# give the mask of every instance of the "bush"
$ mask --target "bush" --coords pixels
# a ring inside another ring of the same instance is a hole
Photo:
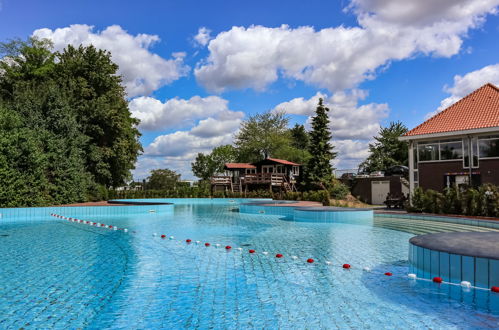
[[[411,198],[412,205],[409,207],[408,211],[415,212],[423,212],[425,208],[425,197],[424,199],[425,194],[422,188],[418,187],[413,191]]]
[[[473,216],[480,216],[499,217],[499,189],[495,186],[488,184],[477,189],[469,188],[461,192],[454,188],[446,188],[443,194],[430,189],[424,191],[419,187],[414,190],[411,199],[412,205],[407,205],[407,210],[411,212],[424,212],[433,213],[456,214],[463,214]]]
[[[334,180],[332,184],[328,187],[328,191],[331,198],[336,199],[345,199],[348,194],[350,193],[350,189],[344,184],[338,180]]]

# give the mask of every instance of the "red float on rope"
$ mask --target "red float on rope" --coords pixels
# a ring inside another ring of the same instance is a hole
[[[114,227],[111,225],[108,227],[111,229]]]
[[[492,292],[499,293],[499,287],[497,286],[492,286],[491,289]]]
[[[393,274],[390,272],[385,272],[384,275],[388,276],[392,276]]]
[[[282,254],[278,253],[278,255],[277,253],[275,257],[277,258],[281,258],[284,256]]]
[[[186,239],[186,243],[191,243],[191,239]]]
[[[105,224],[101,224],[101,227],[105,227]]]
[[[205,246],[208,247],[210,246],[210,243],[206,242],[208,243],[205,243]]]
[[[308,260],[307,258],[307,263],[313,263],[314,261],[314,259],[310,258]]]
[[[161,238],[164,239],[166,238],[166,235],[162,234],[164,235],[161,235]]]
[[[351,267],[351,265],[349,264],[343,264],[342,268],[343,267],[345,269],[350,269]]]
[[[434,277],[432,280],[433,282],[438,283],[442,283],[443,281],[444,280],[440,277]]]
[[[250,249],[249,252],[251,254],[255,253],[255,250],[254,249]]]
[[[232,247],[228,245],[226,246],[225,247],[226,250],[230,250]]]

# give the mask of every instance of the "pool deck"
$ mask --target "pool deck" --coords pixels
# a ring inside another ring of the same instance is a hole
[[[451,233],[443,233],[429,234],[417,236],[410,239],[410,243],[417,246],[431,250],[467,256],[483,258],[499,259],[499,232],[455,232]]]

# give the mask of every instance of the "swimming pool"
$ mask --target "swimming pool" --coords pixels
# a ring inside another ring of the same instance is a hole
[[[459,287],[407,280],[409,239],[418,231],[487,230],[469,226],[375,217],[374,225],[354,225],[343,223],[315,223],[286,221],[275,215],[238,213],[240,200],[162,200],[173,202],[172,210],[113,215],[113,207],[104,215],[81,211],[80,219],[103,223],[129,229],[128,233],[48,217],[31,221],[0,222],[0,328],[261,328],[493,328],[499,326],[499,295],[485,291],[473,290],[465,292]],[[353,267],[347,270],[340,266],[347,263]],[[307,258],[313,258],[315,263],[306,263]],[[384,276],[383,272],[391,272],[394,276]],[[279,252],[284,258],[275,258]]]

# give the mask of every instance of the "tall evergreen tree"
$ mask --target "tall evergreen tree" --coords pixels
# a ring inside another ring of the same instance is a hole
[[[334,147],[331,145],[330,141],[332,137],[330,130],[328,113],[329,109],[323,105],[323,101],[320,97],[319,103],[316,109],[316,113],[312,120],[312,130],[310,133],[310,140],[309,151],[311,156],[306,169],[306,178],[309,184],[316,185],[324,190],[333,178],[333,169],[331,162],[336,156],[337,152],[333,152]]]

